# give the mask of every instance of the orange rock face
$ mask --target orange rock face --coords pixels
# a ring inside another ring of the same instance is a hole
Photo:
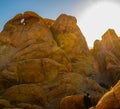
[[[85,39],[82,33],[77,25],[77,21],[75,17],[63,14],[61,14],[56,20],[51,28],[54,38],[56,41],[59,47],[64,50],[65,53],[71,62],[73,68],[73,72],[74,71],[78,73],[80,73],[84,75],[89,75],[90,69],[92,65],[92,56],[91,58],[90,53]],[[79,67],[80,66],[82,67]]]
[[[59,72],[67,72],[71,70],[71,66],[70,63],[64,54],[64,52],[59,48],[54,40],[51,32],[47,26],[46,25],[43,18],[37,15],[36,13],[32,12],[26,12],[23,14],[19,14],[15,16],[12,20],[8,21],[4,27],[4,28],[0,35],[0,44],[1,44],[0,48],[2,49],[0,58],[1,64],[2,73],[1,74],[3,78],[5,74],[6,71],[9,75],[12,75],[12,77],[9,76],[5,78],[12,81],[12,79],[17,82],[25,83],[26,82],[30,82],[34,83],[35,82],[39,82],[43,81],[47,79],[49,80],[53,79],[57,76]],[[10,27],[13,26],[14,30],[8,28],[12,28]],[[22,23],[21,20],[24,19]],[[61,69],[61,71],[57,70]]]
[[[77,21],[75,17],[63,14],[59,16],[56,20],[45,19],[33,12],[28,11],[23,14],[18,14],[12,19],[6,23],[3,29],[0,33],[0,98],[10,101],[10,105],[14,107],[23,108],[17,104],[23,103],[27,103],[21,106],[30,106],[38,109],[42,107],[46,109],[58,109],[59,107],[60,100],[64,97],[68,95],[79,94],[83,94],[86,90],[92,95],[96,95],[101,96],[107,91],[103,88],[95,81],[90,78],[92,74],[93,68],[92,69],[93,63],[93,59],[91,55],[84,37],[77,25]],[[9,106],[5,108],[10,108]]]
[[[71,55],[70,58],[75,58],[74,56],[75,54],[77,59],[77,55],[83,55],[81,54],[86,55],[84,54],[89,55],[89,52],[86,41],[78,26],[77,25],[77,21],[75,17],[66,15],[64,14],[63,14],[61,15],[57,18],[55,22],[51,28],[52,28],[52,31],[54,35],[54,37],[58,44],[62,49],[64,49],[68,56]]]
[[[86,109],[84,103],[84,96],[80,95],[74,95],[72,96],[68,96],[62,99],[60,103],[60,109]]]
[[[96,40],[94,44],[93,53],[94,56],[97,64],[95,65],[99,65],[97,67],[99,72],[101,73],[100,76],[101,74],[100,80],[103,80],[101,81],[100,82],[105,84],[109,86],[114,85],[120,78],[119,72],[120,68],[119,65],[120,67],[120,57],[119,59],[120,55],[119,50],[120,46],[120,42],[119,38],[116,34],[114,30],[110,29],[102,36],[102,40],[100,41],[101,40]]]
[[[43,89],[38,85],[34,84],[22,84],[20,85],[16,85],[8,89],[3,95],[4,98],[7,99],[12,102],[20,102],[31,103],[38,104],[43,106],[46,102],[46,94],[45,94]]]
[[[101,98],[96,107],[96,109],[119,109],[120,107],[120,80],[114,87]]]

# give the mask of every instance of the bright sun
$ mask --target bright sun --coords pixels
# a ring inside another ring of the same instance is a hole
[[[102,34],[108,29],[111,28],[115,29],[116,32],[119,36],[120,32],[120,5],[116,3],[112,2],[98,2],[93,5],[89,6],[88,7],[83,13],[80,17],[79,15],[78,24],[79,25],[82,32],[86,38],[87,42],[88,42],[88,46],[91,47],[93,46],[93,42],[97,39],[101,39]]]

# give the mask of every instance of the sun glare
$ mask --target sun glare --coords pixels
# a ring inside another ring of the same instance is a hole
[[[102,34],[108,29],[111,28],[115,29],[116,32],[119,36],[120,32],[120,16],[119,11],[120,13],[120,7],[117,3],[113,2],[98,2],[93,5],[87,7],[90,7],[85,10],[87,11],[84,11],[82,15],[80,15],[78,20],[78,24],[82,32],[86,38],[89,47],[92,47],[93,45],[94,40],[99,39],[101,39]]]

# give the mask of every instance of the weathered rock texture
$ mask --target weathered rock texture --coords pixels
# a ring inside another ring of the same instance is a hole
[[[60,109],[86,109],[84,98],[84,95],[80,95],[79,94],[75,95],[67,96],[62,99],[61,100],[60,105]],[[95,106],[100,98],[100,96],[96,98],[96,96],[92,96],[90,97],[91,99],[92,105]],[[90,109],[95,109],[95,107],[91,107]]]
[[[11,106],[9,101],[4,99],[0,99],[0,109],[1,109],[5,107],[10,107]]]
[[[82,33],[77,25],[77,21],[75,17],[66,15],[65,14],[61,14],[56,20],[52,27],[51,28],[51,29],[53,33],[54,38],[56,41],[59,47],[64,50],[65,53],[71,62],[73,69],[73,71],[80,73],[83,73],[83,75],[89,75],[91,69],[90,69],[92,65],[91,66],[92,62],[92,58],[91,58],[89,50],[85,39]]]
[[[3,95],[3,98],[7,99],[12,102],[24,102],[28,103],[26,102],[30,103],[33,103],[37,104],[44,105],[46,101],[46,95],[44,91],[42,90],[40,86],[32,84],[29,84],[25,85],[27,84],[24,84],[20,85],[16,85],[12,87],[11,87],[7,90],[6,91]]]
[[[4,27],[4,28],[0,35],[0,45],[1,51],[0,55],[1,67],[1,79],[5,79],[1,82],[12,81],[14,81],[15,85],[17,83],[33,83],[46,81],[54,79],[60,72],[69,72],[71,71],[71,67],[70,63],[64,54],[64,52],[58,47],[56,43],[53,39],[51,31],[47,27],[44,22],[44,19],[32,12],[25,12],[23,15],[21,14],[16,15],[12,20],[8,21]],[[24,19],[24,22],[21,22],[22,19]],[[13,27],[15,28],[13,30],[12,26]]]
[[[119,82],[108,92],[101,98],[96,107],[96,109],[120,109],[120,79]]]
[[[110,86],[115,84],[120,78],[120,50],[119,52],[120,48],[120,41],[119,37],[118,37],[113,29],[109,29],[102,37],[102,38],[101,42],[100,40],[96,40],[94,44],[94,47],[92,52],[95,58],[96,62],[95,64],[96,66],[97,71],[100,72],[98,77],[100,77],[96,79],[102,84],[102,85],[110,87]]]
[[[0,99],[8,100],[11,106],[5,105],[5,109],[12,109],[17,108],[22,109],[26,108],[33,109],[38,109],[42,108],[49,109],[58,109],[61,99],[68,95],[80,94],[84,94],[85,92],[89,92],[93,96],[101,96],[107,91],[103,88],[96,82],[89,78],[93,75],[92,71],[94,71],[93,66],[93,59],[87,46],[85,39],[77,25],[77,21],[75,17],[70,16],[63,14],[59,16],[56,20],[45,19],[33,12],[26,12],[23,14],[18,14],[12,19],[6,23],[0,35]]]
[[[62,99],[60,103],[60,109],[86,109],[85,105],[84,104],[84,96],[82,95],[75,95],[71,96],[68,96]]]

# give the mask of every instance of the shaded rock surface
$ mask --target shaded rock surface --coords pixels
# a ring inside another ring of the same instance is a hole
[[[101,98],[98,102],[96,106],[89,108],[90,109],[120,109],[120,80],[119,80],[116,85],[112,88],[111,87],[110,91],[106,92]],[[60,103],[60,109],[86,109],[84,102],[84,95],[70,95],[72,96],[67,96],[62,99]],[[93,104],[94,103],[94,99],[93,97],[95,96],[91,96],[91,100]]]
[[[41,106],[29,104],[27,103],[21,103],[16,106],[23,108],[24,109],[43,109]]]
[[[4,108],[5,107],[10,107],[11,105],[9,101],[5,99],[0,99],[0,109]]]
[[[6,91],[3,95],[3,98],[7,99],[12,102],[20,102],[33,103],[37,104],[44,105],[46,101],[46,96],[44,92],[40,86],[32,84],[29,84],[25,85],[27,84],[24,84],[20,85],[16,85],[12,87],[11,87],[8,89]]]
[[[101,97],[104,92],[105,94],[106,90],[100,87],[95,81],[88,78],[85,78],[79,74],[74,73],[71,73],[63,75],[62,79],[57,83],[59,84],[56,84],[56,88],[50,91],[49,92],[47,96],[48,96],[48,100],[49,102],[47,106],[48,107],[50,102],[51,105],[52,103],[54,104],[50,106],[52,107],[50,108],[59,108],[59,104],[61,100],[61,98],[64,98],[65,96],[72,95],[80,94],[80,95],[85,93],[86,92],[90,93],[93,96],[97,96]],[[57,107],[55,107],[54,103],[56,102],[57,105],[58,103]]]
[[[12,107],[14,108],[2,108],[5,109],[24,109],[22,108],[16,108]]]

